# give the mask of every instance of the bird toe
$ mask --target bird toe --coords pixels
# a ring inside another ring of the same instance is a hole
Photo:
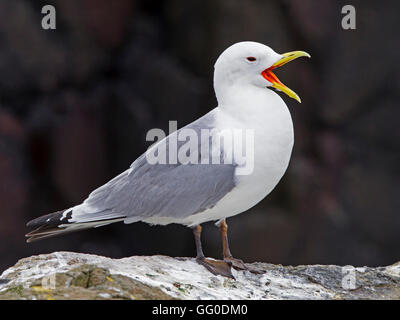
[[[215,275],[219,275],[233,279],[235,279],[235,278],[232,273],[231,268],[231,264],[225,261],[203,258],[196,258],[196,262],[200,264],[205,267],[208,271]]]

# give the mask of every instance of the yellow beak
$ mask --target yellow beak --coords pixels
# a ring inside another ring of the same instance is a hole
[[[300,57],[305,57],[312,58],[309,54],[303,51],[293,51],[282,54],[282,58],[275,63],[269,68],[264,70],[261,74],[265,79],[271,83],[273,87],[280,91],[284,92],[285,94],[301,103],[300,97],[292,90],[283,84],[272,71],[274,69],[280,67],[285,64]]]

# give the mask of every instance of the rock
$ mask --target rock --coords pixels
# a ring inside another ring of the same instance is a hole
[[[332,265],[286,266],[263,263],[252,263],[251,266],[264,270],[263,274],[257,275],[244,271],[234,271],[235,280],[212,275],[203,267],[197,264],[193,258],[175,258],[164,256],[136,256],[120,259],[113,259],[100,256],[67,252],[56,252],[22,259],[14,266],[4,271],[0,278],[0,299],[400,299],[400,263],[385,267],[372,268],[368,267],[356,268],[349,266],[344,267]],[[345,279],[356,279],[353,283]]]

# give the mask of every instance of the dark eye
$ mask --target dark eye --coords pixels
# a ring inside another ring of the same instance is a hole
[[[253,62],[256,61],[256,58],[254,57],[248,57],[246,58],[249,62]]]

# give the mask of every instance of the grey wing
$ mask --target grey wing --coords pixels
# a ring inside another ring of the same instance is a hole
[[[103,219],[126,217],[126,222],[133,222],[153,217],[165,217],[181,219],[203,211],[212,207],[235,187],[235,164],[184,164],[180,163],[172,164],[151,164],[147,161],[145,153],[132,164],[130,168],[106,184],[91,193],[82,205],[75,207],[72,218],[77,221],[89,221]],[[199,130],[206,128],[212,128],[214,117],[212,111],[200,119],[185,127],[192,129],[200,135]],[[172,135],[164,140],[167,146]],[[201,157],[200,147],[198,144],[198,156]],[[223,149],[219,157],[223,158]],[[178,146],[183,143],[178,142]]]

